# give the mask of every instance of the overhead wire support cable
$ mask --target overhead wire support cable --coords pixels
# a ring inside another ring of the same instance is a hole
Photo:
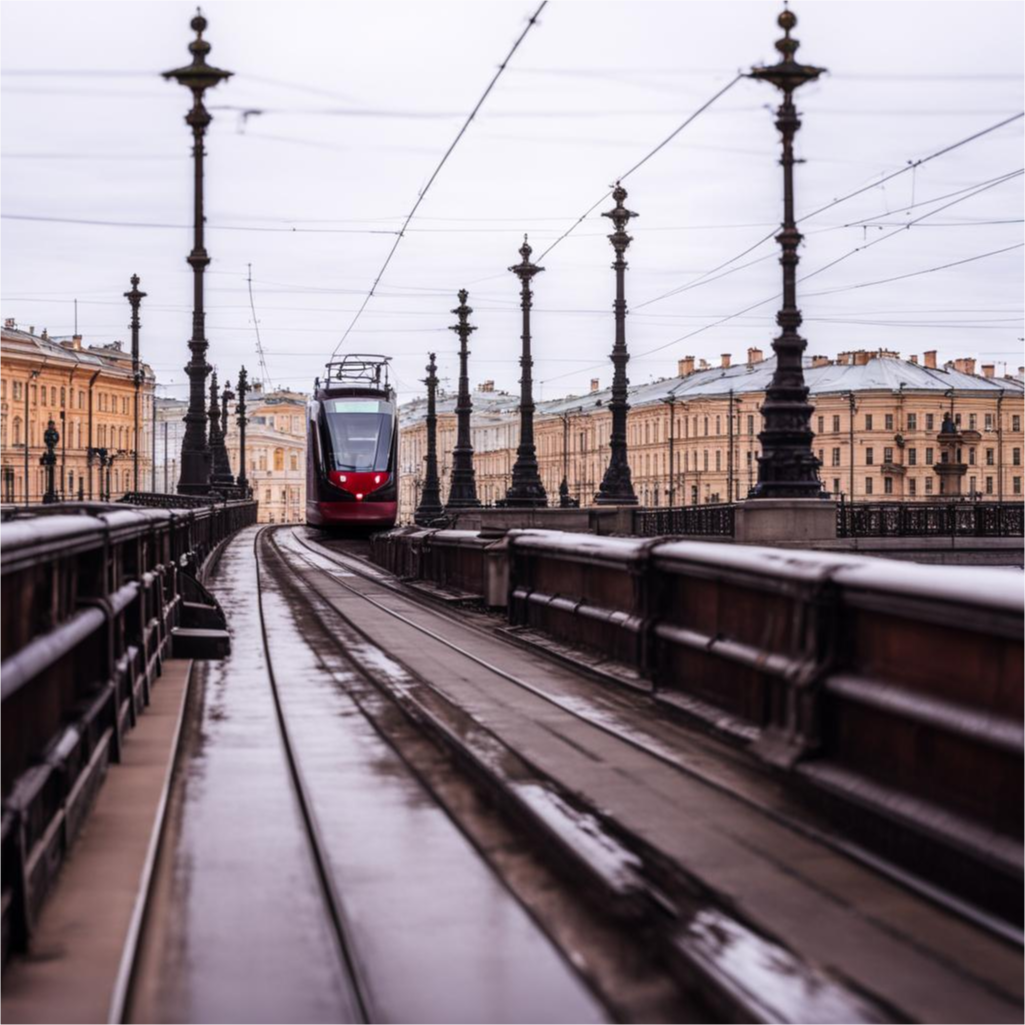
[[[508,64],[531,29],[536,23],[548,0],[543,0],[528,20],[527,24],[500,65],[486,88],[419,194],[412,208],[406,217],[384,262],[363,302],[331,354],[333,358],[345,342],[363,313],[388,267],[409,225],[434,182],[508,65]]]
[[[256,314],[251,272],[252,266],[250,262],[247,266],[248,271],[247,278],[248,294],[256,340],[257,353],[263,377],[264,389],[265,394],[273,390],[272,383],[267,366],[259,329],[259,321]]]
[[[743,78],[743,73],[738,75],[693,112],[668,136],[659,143],[642,158],[624,173],[616,179],[621,182],[641,167],[667,145],[684,129]],[[611,195],[611,190],[607,191],[593,204],[564,232],[539,255],[538,261],[542,260],[580,225],[596,208],[604,203]]]

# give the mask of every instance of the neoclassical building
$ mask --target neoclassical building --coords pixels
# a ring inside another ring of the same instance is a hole
[[[876,350],[807,357],[805,370],[813,411],[814,449],[821,463],[820,475],[827,492],[857,501],[923,501],[956,495],[995,501],[1022,500],[1023,418],[1025,414],[1025,374],[997,376],[994,366],[965,357],[938,367],[935,352],[903,359],[893,350]],[[756,481],[762,401],[776,362],[753,347],[744,362],[735,364],[727,353],[715,367],[689,357],[679,361],[677,376],[630,389],[628,427],[629,459],[639,503],[648,506],[708,504],[743,499]],[[540,470],[551,504],[555,504],[565,465],[571,496],[592,505],[608,460],[610,391],[595,388],[587,394],[538,403],[535,430]],[[501,497],[508,485],[518,442],[517,399],[511,395],[474,392],[473,440],[479,495],[486,505]],[[400,513],[404,521],[412,516],[425,448],[424,401],[404,406],[400,439],[400,463],[412,480],[402,482]],[[439,400],[439,465],[444,500],[455,435],[454,395]],[[945,414],[949,414],[958,439],[945,456],[939,438]],[[965,469],[952,477],[937,470],[948,458],[959,460]]]
[[[246,461],[248,481],[259,504],[258,523],[290,523],[305,522],[306,465],[306,397],[300,393],[285,391],[264,392],[257,384],[247,397]],[[235,402],[230,402],[226,444],[232,471],[236,476],[239,471],[239,438]]]
[[[131,356],[121,341],[99,346],[84,346],[81,335],[61,339],[51,338],[45,329],[37,335],[33,326],[24,331],[11,319],[4,321],[0,349],[0,497],[5,502],[41,502],[45,489],[45,472],[39,461],[45,450],[43,436],[51,419],[60,436],[56,449],[55,489],[59,499],[97,499],[108,491],[113,499],[133,489],[133,453],[138,450],[140,491],[153,488],[153,428],[154,374],[148,365],[141,364],[143,379],[139,391],[139,431],[135,437],[134,397],[135,393]]]

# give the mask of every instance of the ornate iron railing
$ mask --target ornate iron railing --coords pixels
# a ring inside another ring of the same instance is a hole
[[[710,504],[706,505],[669,508],[651,508],[639,509],[635,512],[634,531],[637,535],[648,537],[672,535],[694,535],[734,537],[734,516],[735,506],[731,504]]]
[[[896,537],[965,536],[988,537],[1022,536],[1025,505],[1019,502],[981,502],[955,501],[940,503],[840,503],[837,508],[837,536],[841,538],[856,537]]]

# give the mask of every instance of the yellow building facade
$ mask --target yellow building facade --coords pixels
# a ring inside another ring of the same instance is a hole
[[[820,474],[825,490],[848,501],[925,501],[948,497],[936,468],[942,458],[938,438],[945,414],[950,414],[961,440],[957,450],[966,469],[960,480],[960,496],[991,501],[1022,501],[1025,394],[1024,374],[997,376],[994,366],[966,358],[938,367],[934,351],[905,360],[891,349],[806,358],[805,372],[812,412],[813,448],[821,463]],[[629,459],[635,491],[642,506],[693,505],[742,500],[757,481],[761,407],[776,361],[751,348],[744,363],[734,363],[728,354],[713,368],[689,357],[679,362],[678,376],[630,389],[628,424]],[[608,389],[537,404],[535,435],[540,473],[552,505],[557,504],[559,486],[565,471],[571,496],[592,505],[608,461],[611,420]],[[472,425],[479,498],[487,505],[502,497],[509,484],[519,436],[515,398],[508,396],[512,408],[475,413]],[[422,409],[407,407],[400,439],[400,463],[421,472],[426,443]],[[444,501],[455,433],[454,396],[439,402],[439,464]],[[416,488],[403,485],[399,517],[408,522],[415,507]]]
[[[60,436],[56,448],[55,489],[58,499],[97,499],[108,491],[115,499],[134,488],[133,453],[138,450],[139,490],[152,490],[154,374],[142,363],[143,380],[139,392],[139,430],[136,438],[134,408],[135,390],[131,358],[121,341],[102,346],[84,346],[81,336],[58,340],[19,327],[10,319],[4,322],[0,344],[0,497],[4,502],[39,503],[45,491],[45,472],[39,458],[45,453],[44,434],[51,419]]]

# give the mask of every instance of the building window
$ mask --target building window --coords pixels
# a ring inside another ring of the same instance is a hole
[[[893,481],[891,477],[885,477],[883,482],[884,484],[884,493],[889,494],[893,494]]]
[[[840,479],[834,477],[833,482],[833,494],[840,494]]]
[[[1012,451],[1012,461],[1013,465],[1021,465],[1021,448],[1015,447]]]
[[[721,472],[721,450],[717,449],[715,453],[715,468],[717,472]]]
[[[928,465],[932,465],[934,461],[934,450],[931,448],[925,448],[925,463]]]
[[[925,490],[927,494],[931,494],[933,491],[933,478],[930,476],[925,479]]]
[[[991,495],[994,493],[993,481],[993,477],[987,476],[985,479],[985,486],[986,494]]]
[[[13,444],[17,446],[22,444],[22,421],[20,417],[15,417],[13,423]]]
[[[977,479],[974,475],[969,478],[969,494],[974,495],[977,491]]]
[[[1021,419],[1019,415],[1012,415],[1012,431],[1017,432],[1021,432]]]
[[[908,448],[908,465],[911,466],[917,465],[917,448]]]
[[[754,415],[747,415],[747,432],[750,436],[754,434]]]
[[[870,447],[865,449],[865,465],[874,465],[874,449]]]
[[[23,384],[19,381],[14,381],[12,384],[12,396],[13,400],[20,400],[23,396]]]
[[[834,415],[832,419],[832,429],[834,433],[839,433],[840,429],[840,415]]]
[[[989,431],[993,430],[994,423],[993,414],[991,413],[986,413],[984,423],[985,421],[985,430]]]
[[[894,418],[893,414],[885,414],[884,421],[885,429],[888,431],[892,431],[894,428]]]
[[[961,413],[956,413],[954,416],[954,422],[959,429],[962,425],[962,417]]]
[[[934,414],[926,414],[926,430],[930,431],[934,430],[934,423],[935,419]]]
[[[293,471],[298,470],[298,457],[297,453],[292,452],[290,456],[290,466]]]
[[[907,416],[907,428],[909,431],[913,431],[917,429],[917,414],[913,413],[909,413]]]
[[[990,466],[994,465],[994,448],[986,448],[986,465]],[[972,451],[974,452],[974,448]]]
[[[707,472],[709,468],[709,457],[708,450],[703,450],[703,469]]]
[[[914,478],[910,478],[908,482],[908,489],[909,497],[916,497],[917,489],[917,482]]]
[[[970,465],[975,465],[976,461],[976,449],[972,446],[969,450],[969,461]]]
[[[33,405],[37,404],[37,386],[33,384],[31,387],[31,402]]]
[[[709,419],[706,415],[703,419],[704,436],[708,436],[709,432]]]
[[[817,419],[818,427],[818,434],[824,434],[824,417],[820,415]]]
[[[840,466],[841,450],[837,447],[832,448],[832,466]]]
[[[971,413],[969,416],[969,429],[973,430],[977,429],[977,414]]]
[[[1016,494],[1022,494],[1022,479],[1019,475],[1013,478],[1013,492]]]
[[[865,414],[865,430],[873,430],[873,414]]]
[[[869,495],[873,493],[873,479],[870,477],[865,477],[865,493]]]
[[[885,447],[883,451],[883,459],[884,463],[893,463],[893,447]]]

